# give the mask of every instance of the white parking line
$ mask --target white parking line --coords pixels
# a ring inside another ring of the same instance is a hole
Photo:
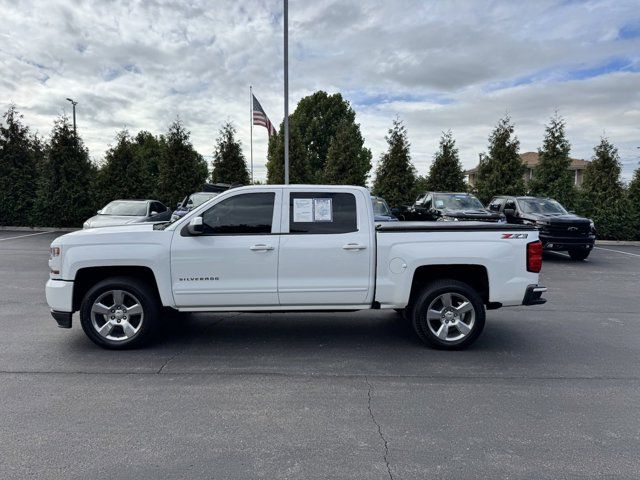
[[[604,248],[600,247],[593,247],[600,250],[602,250],[609,251],[632,256],[639,257],[640,257],[640,254],[638,254],[627,252],[611,249]]]
[[[0,239],[0,242],[10,240],[22,238],[31,236],[40,235],[48,233],[52,233],[51,232],[43,231],[45,232],[40,232],[22,235],[6,238],[4,238]]]

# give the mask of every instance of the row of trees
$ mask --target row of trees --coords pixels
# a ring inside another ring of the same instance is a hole
[[[494,195],[532,195],[554,198],[567,207],[595,221],[600,238],[619,239],[640,238],[640,169],[636,170],[633,179],[627,189],[620,180],[621,166],[617,148],[604,136],[596,147],[592,160],[585,169],[583,182],[581,188],[576,188],[570,166],[570,144],[565,135],[565,121],[556,113],[546,127],[542,146],[539,150],[539,164],[534,170],[534,178],[526,185],[523,176],[525,168],[519,155],[519,141],[515,133],[514,124],[508,116],[500,120],[489,137],[488,153],[482,155],[478,170],[477,183],[473,191],[486,204]],[[418,177],[411,163],[406,128],[396,119],[387,137],[388,149],[382,156],[376,172],[373,192],[386,198],[394,205],[410,202],[418,192],[429,190],[452,191],[464,191],[468,188],[451,131],[444,132],[427,177]]]
[[[90,161],[87,150],[64,116],[56,119],[50,138],[46,141],[31,132],[12,105],[5,114],[0,130],[0,223],[7,225],[77,226],[97,209],[115,198],[156,198],[172,206],[190,192],[201,189],[205,181],[248,184],[250,179],[246,161],[234,127],[229,121],[223,125],[215,142],[210,177],[205,159],[193,148],[189,133],[180,120],[173,121],[166,133],[157,136],[144,130],[133,136],[127,129],[117,133],[114,144],[106,151],[102,165],[96,166]],[[616,148],[604,137],[595,149],[593,160],[586,170],[582,189],[575,189],[570,167],[570,145],[566,137],[564,120],[556,114],[547,125],[534,178],[527,186],[523,179],[524,167],[519,156],[519,143],[512,120],[507,116],[499,121],[490,135],[487,152],[481,156],[475,193],[486,203],[495,194],[530,194],[554,197],[570,208],[594,218],[602,235],[611,238],[633,238],[640,229],[640,172],[636,172],[628,189],[620,182],[620,161]],[[302,99],[290,117],[290,183],[314,183],[366,185],[371,167],[371,151],[367,149],[353,110],[340,94],[329,95],[321,91]],[[464,191],[468,189],[452,131],[443,132],[428,173],[421,177],[412,163],[407,129],[397,117],[386,135],[388,148],[381,156],[373,181],[373,192],[385,198],[393,206],[411,203],[418,193],[427,190]],[[284,183],[283,127],[281,123],[279,132],[270,138],[267,163],[267,183]]]
[[[189,133],[178,119],[172,123],[165,134],[157,136],[143,130],[133,137],[126,129],[117,134],[115,144],[106,151],[103,164],[97,167],[90,159],[88,151],[80,137],[76,135],[67,117],[62,116],[55,120],[50,137],[46,140],[31,132],[13,105],[4,115],[0,131],[0,225],[32,225],[62,227],[76,227],[111,200],[118,198],[157,198],[172,206],[187,193],[201,189],[208,176],[207,164],[190,142]]]

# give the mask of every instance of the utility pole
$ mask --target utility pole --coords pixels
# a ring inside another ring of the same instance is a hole
[[[78,102],[73,100],[70,98],[66,98],[70,103],[71,101],[73,112],[73,122],[74,136],[77,136],[76,127],[76,108],[75,108]]]
[[[289,130],[288,97],[288,0],[284,0],[284,78],[284,158],[285,184],[289,184]]]

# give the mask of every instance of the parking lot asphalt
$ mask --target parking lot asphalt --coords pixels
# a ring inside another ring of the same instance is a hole
[[[0,478],[68,479],[73,478],[247,478],[386,478],[401,479],[450,478],[639,478],[640,462],[640,247],[608,246],[596,249],[586,262],[574,262],[562,254],[546,254],[541,282],[549,288],[547,305],[489,310],[485,331],[474,347],[462,352],[440,352],[423,347],[393,312],[378,311],[332,314],[194,314],[168,320],[158,342],[143,350],[115,352],[98,349],[84,335],[75,316],[73,330],[58,329],[49,314],[44,295],[48,245],[58,234],[1,231],[0,242]]]

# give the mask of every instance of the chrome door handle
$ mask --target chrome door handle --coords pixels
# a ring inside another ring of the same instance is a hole
[[[366,249],[366,245],[364,245],[353,243],[348,243],[350,244],[343,245],[342,249],[343,248],[345,250],[361,250]]]
[[[263,244],[257,244],[250,247],[250,250],[255,251],[267,251],[274,250],[274,247],[269,245]]]

